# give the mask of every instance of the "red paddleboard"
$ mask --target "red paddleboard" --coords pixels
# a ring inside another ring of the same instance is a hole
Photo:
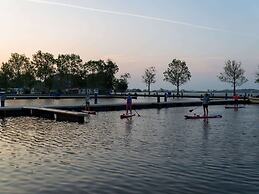
[[[185,115],[185,119],[202,119],[217,118],[222,118],[222,116],[220,115],[211,115],[207,116],[193,115]]]
[[[123,119],[128,118],[133,118],[131,117],[135,116],[135,114],[131,114],[127,115],[126,114],[123,114],[119,116],[121,117],[119,118]]]
[[[96,115],[96,111],[88,111],[84,110],[81,112],[89,114]]]

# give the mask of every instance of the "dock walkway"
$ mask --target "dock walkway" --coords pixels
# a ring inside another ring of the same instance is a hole
[[[89,115],[88,114],[80,112],[71,111],[58,109],[50,108],[32,107],[25,107],[22,109],[29,110],[30,112],[30,116],[32,116],[49,119],[52,120],[61,121],[76,122],[80,123],[84,123],[85,117]]]

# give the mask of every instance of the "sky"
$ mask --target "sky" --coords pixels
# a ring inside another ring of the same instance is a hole
[[[175,58],[186,61],[192,75],[192,79],[181,88],[187,90],[228,89],[232,87],[228,84],[220,82],[217,77],[222,70],[227,59],[243,62],[242,66],[245,70],[249,81],[239,88],[259,88],[259,84],[254,84],[256,71],[259,71],[259,0],[253,0],[120,0],[0,0],[0,63],[7,61],[11,53],[16,52],[30,57],[39,50],[52,53],[56,56],[62,53],[72,53],[79,54],[84,61],[104,59],[110,59],[117,63],[120,69],[119,75],[128,72],[132,75],[129,84],[129,88],[139,88],[143,89],[146,87],[141,78],[146,68],[153,66],[157,69],[157,82],[152,85],[152,89],[176,89],[171,84],[163,81],[163,73],[167,68],[169,63]]]

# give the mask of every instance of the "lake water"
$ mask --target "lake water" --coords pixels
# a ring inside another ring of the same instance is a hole
[[[259,193],[259,106],[252,105],[238,111],[230,110],[225,110],[223,106],[210,106],[210,114],[223,114],[223,119],[197,120],[184,120],[184,115],[188,113],[191,108],[179,108],[142,110],[138,111],[141,117],[136,117],[131,120],[120,120],[119,115],[123,112],[104,112],[90,117],[87,123],[83,124],[55,122],[33,118],[9,118],[1,122],[0,133],[0,167],[1,171],[0,182],[1,194],[19,194],[90,193],[109,193],[113,194],[120,193],[176,193],[187,194],[191,193],[208,194],[217,194],[221,193],[232,194],[242,193],[249,194]],[[199,108],[196,113],[202,112]]]

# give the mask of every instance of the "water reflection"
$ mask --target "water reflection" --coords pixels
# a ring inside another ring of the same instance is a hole
[[[129,118],[125,120],[125,135],[124,140],[125,146],[130,146],[131,139],[133,126],[133,118]]]
[[[209,130],[210,128],[209,119],[204,119],[203,122],[203,139],[208,140]]]
[[[206,118],[204,119],[203,120],[203,129],[205,130],[210,128],[209,120],[210,119]]]
[[[128,118],[127,120],[126,118],[125,126],[126,132],[129,133],[131,132],[133,125],[133,118]]]

